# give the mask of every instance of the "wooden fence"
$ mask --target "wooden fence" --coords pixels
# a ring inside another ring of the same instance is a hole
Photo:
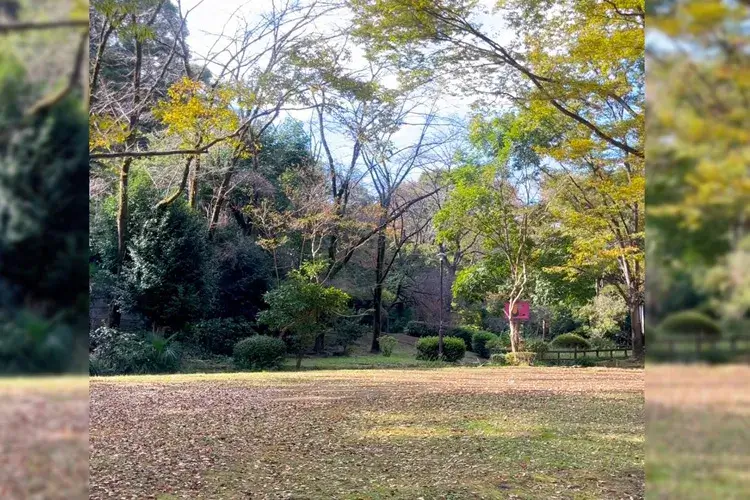
[[[579,358],[591,357],[590,354],[593,353],[595,358],[600,359],[606,359],[625,358],[630,357],[628,353],[632,354],[632,348],[612,348],[590,349],[579,349],[575,348],[572,350],[549,350],[541,354],[540,358],[544,360],[557,360],[572,359],[574,360]],[[615,355],[615,353],[623,353],[621,354]]]
[[[690,353],[695,353],[699,354],[711,351],[721,351],[736,354],[750,354],[750,338],[735,336],[727,338],[718,337],[696,336],[686,336],[684,337],[673,337],[659,338],[653,343],[651,347],[653,351],[675,355]]]
[[[630,346],[626,348],[593,348],[581,349],[575,348],[567,350],[549,350],[543,353],[537,354],[538,359],[547,360],[574,360],[589,357],[594,357],[598,359],[622,359],[627,358],[634,352]],[[506,353],[510,352],[509,349]]]

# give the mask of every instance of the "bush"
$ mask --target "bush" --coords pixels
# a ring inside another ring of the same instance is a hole
[[[614,349],[618,347],[616,343],[610,339],[604,338],[596,337],[594,338],[588,339],[591,348],[596,349]]]
[[[26,310],[22,311],[12,316],[6,316],[0,317],[0,374],[61,373],[71,369],[77,349],[77,342],[72,328],[64,323],[46,319]],[[77,360],[80,364],[85,358],[85,350],[82,350]],[[85,349],[85,343],[80,346]]]
[[[499,335],[486,342],[485,347],[490,354],[503,353],[507,352],[510,348],[510,338],[506,335]]]
[[[350,346],[364,336],[369,330],[368,326],[360,323],[359,319],[349,318],[342,318],[333,323],[331,335],[326,336],[330,339],[332,344],[341,348],[344,354],[348,353]]]
[[[234,318],[215,318],[201,321],[190,325],[188,329],[189,337],[190,341],[195,345],[213,354],[224,355],[232,355],[234,347],[238,341],[256,334],[251,322],[243,317],[238,317]]]
[[[166,338],[151,333],[139,332],[123,332],[115,329],[102,327],[93,333],[95,347],[89,357],[89,373],[100,375],[172,373],[177,372],[181,366],[182,352],[179,344],[173,340],[174,336]]]
[[[698,360],[705,362],[708,364],[723,364],[727,363],[731,361],[731,357],[730,353],[722,350],[715,348],[702,352],[698,356]]]
[[[492,340],[498,338],[497,336],[489,332],[485,331],[479,331],[474,333],[472,337],[472,342],[473,352],[477,354],[480,357],[485,358],[489,358],[491,353],[487,347],[487,343]]]
[[[492,354],[490,357],[490,362],[491,364],[500,365],[505,365],[506,363],[506,354],[505,354],[495,353],[497,354]]]
[[[240,368],[252,370],[262,370],[280,368],[286,352],[286,346],[283,340],[277,338],[264,335],[257,335],[240,341],[234,346],[233,355],[235,364]]]
[[[573,333],[566,333],[558,336],[554,338],[550,345],[554,347],[563,348],[573,348],[586,349],[590,347],[589,341],[578,335]]]
[[[717,322],[701,312],[692,310],[687,310],[674,313],[665,318],[659,327],[661,331],[672,334],[689,335],[695,335],[718,336],[721,334],[721,330]]]
[[[405,334],[414,337],[418,337],[439,336],[438,327],[434,325],[423,322],[415,321],[410,321],[407,325],[404,331]]]
[[[476,329],[460,326],[455,326],[457,327],[452,327],[447,330],[447,336],[460,338],[463,339],[467,350],[472,350],[472,339],[473,335],[476,331]]]
[[[516,366],[531,366],[536,358],[537,353],[533,352],[517,352],[515,353],[507,353],[505,356],[505,363],[509,365]]]
[[[390,357],[394,349],[398,342],[396,338],[392,336],[387,335],[380,337],[379,341],[382,353],[386,357]]]
[[[597,361],[596,358],[584,357],[574,361],[574,366],[587,367],[592,367],[596,366]]]
[[[531,352],[538,354],[540,358],[541,356],[549,350],[549,346],[546,342],[542,341],[530,341],[526,346],[526,351]]]
[[[466,351],[466,347],[463,339],[452,337],[443,337],[443,356],[442,360],[448,362],[455,362],[463,358]],[[416,359],[433,361],[438,360],[439,340],[438,336],[432,336],[428,337],[423,337],[415,344],[418,352]]]

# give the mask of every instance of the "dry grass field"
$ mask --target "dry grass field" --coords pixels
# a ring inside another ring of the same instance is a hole
[[[647,457],[647,497],[655,499],[679,499],[684,500],[713,498],[730,499],[750,499],[750,384],[750,366],[649,365],[646,371]]]
[[[0,498],[7,500],[41,499],[46,500],[75,500],[88,498],[88,400],[88,379],[84,377],[62,377],[58,378],[0,378]]]
[[[277,499],[545,499],[644,498],[644,420],[643,371],[638,369],[506,368],[463,368],[423,370],[355,370],[95,378],[91,382],[91,498],[142,499],[146,498]]]

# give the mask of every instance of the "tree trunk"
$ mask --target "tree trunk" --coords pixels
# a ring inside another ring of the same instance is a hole
[[[635,358],[642,359],[645,353],[644,348],[642,329],[642,323],[640,315],[640,303],[636,301],[630,303],[629,305],[631,324],[631,331],[633,355]]]
[[[511,347],[511,351],[514,353],[519,351],[521,346],[520,330],[518,322],[514,320],[509,320],[510,333]]]
[[[325,345],[325,333],[321,332],[316,338],[315,342],[314,351],[318,354],[319,354],[323,353]]]
[[[376,267],[375,272],[376,276],[375,285],[373,293],[373,305],[374,309],[373,324],[373,337],[372,341],[371,352],[376,353],[380,352],[379,338],[381,334],[382,312],[382,298],[383,276],[385,256],[386,239],[384,229],[378,233],[377,242],[377,248]]]
[[[298,371],[301,369],[301,365],[304,354],[301,350],[300,353],[298,353],[296,361],[296,370]]]
[[[213,238],[214,232],[219,220],[220,214],[226,199],[226,195],[232,179],[234,171],[234,164],[232,164],[224,175],[216,195],[216,200],[212,209],[208,229],[209,240]]]
[[[127,234],[128,212],[128,197],[129,175],[130,168],[132,164],[132,158],[126,158],[123,162],[120,172],[118,190],[117,232],[117,239],[118,245],[116,259],[115,277],[119,278],[122,272],[126,251]],[[114,328],[119,328],[121,317],[119,306],[114,299],[110,304],[108,313],[107,326]]]
[[[188,197],[188,204],[191,209],[195,209],[197,198],[198,181],[198,177],[200,169],[200,155],[196,155],[189,182]]]

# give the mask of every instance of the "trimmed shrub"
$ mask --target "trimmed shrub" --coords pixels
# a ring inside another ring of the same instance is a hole
[[[517,352],[515,353],[507,353],[505,356],[505,363],[509,365],[516,366],[531,366],[536,358],[537,353],[533,352]]]
[[[489,332],[485,331],[480,331],[473,334],[472,338],[472,342],[473,352],[479,356],[483,358],[489,358],[491,353],[487,346],[487,343],[492,340],[498,338],[497,336]]]
[[[286,346],[283,340],[278,338],[264,335],[257,335],[239,341],[234,347],[233,353],[234,361],[237,367],[244,369],[255,370],[263,370],[279,368],[283,362],[286,351]]]
[[[464,357],[466,349],[465,343],[462,339],[454,337],[443,337],[443,356],[442,360],[448,362],[456,362]],[[417,359],[424,360],[434,361],[438,360],[439,340],[438,336],[431,336],[429,337],[424,337],[417,341],[416,346],[418,352]]]
[[[232,355],[234,347],[238,341],[256,334],[251,322],[243,317],[238,317],[234,318],[217,318],[205,320],[193,324],[188,328],[190,342],[213,354],[224,355]]]
[[[472,340],[473,334],[477,331],[476,329],[460,326],[450,327],[446,332],[447,336],[459,338],[463,339],[467,350],[472,350]]]
[[[550,344],[552,347],[565,348],[574,349],[572,348],[586,349],[590,347],[589,341],[578,335],[573,333],[569,333],[556,336]]]
[[[659,327],[660,330],[666,333],[684,335],[695,335],[718,336],[722,333],[720,327],[716,322],[706,315],[698,311],[692,310],[687,310],[674,313],[663,320]]]
[[[415,321],[410,321],[407,325],[404,331],[405,334],[414,337],[420,337],[436,336],[439,334],[437,326],[423,322]]]
[[[392,336],[387,335],[380,337],[379,342],[383,357],[390,357],[394,349],[398,342],[396,338]]]

